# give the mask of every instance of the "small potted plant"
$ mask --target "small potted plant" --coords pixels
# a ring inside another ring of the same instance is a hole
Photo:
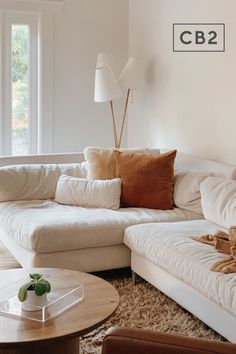
[[[36,311],[47,304],[47,295],[51,290],[51,286],[49,282],[45,279],[44,279],[42,274],[40,274],[34,273],[29,275],[30,279],[31,280],[27,283],[21,286],[18,293],[18,299],[22,302],[21,306],[23,310],[28,311]]]

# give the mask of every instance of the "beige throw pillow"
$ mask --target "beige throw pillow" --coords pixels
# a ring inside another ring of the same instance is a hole
[[[84,154],[85,158],[88,162],[88,171],[87,178],[91,180],[104,179],[112,179],[116,177],[116,160],[113,152],[117,149],[111,148],[89,147],[85,147]],[[147,152],[148,149],[142,148],[130,148],[128,149],[120,149],[117,151],[126,152]],[[149,151],[154,152],[154,149]],[[157,153],[160,150],[156,150]]]

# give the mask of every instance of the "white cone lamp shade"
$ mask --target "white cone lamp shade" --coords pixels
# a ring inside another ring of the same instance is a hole
[[[97,102],[106,102],[111,101],[116,98],[120,97],[122,94],[121,90],[115,77],[110,68],[103,66],[105,67],[100,67],[96,69],[95,78],[95,88],[94,101]]]
[[[142,83],[144,80],[144,71],[145,73],[144,63],[139,59],[132,57],[130,57],[127,63],[121,73],[119,78],[119,82],[122,87],[129,89],[138,89],[141,87]]]
[[[97,56],[96,68],[103,67],[103,66],[108,67],[114,72],[114,64],[113,55],[110,53],[99,53]]]

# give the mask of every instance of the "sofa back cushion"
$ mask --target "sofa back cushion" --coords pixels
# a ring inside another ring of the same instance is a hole
[[[211,176],[211,173],[207,172],[181,170],[177,169],[175,172],[174,196],[174,204],[178,207],[187,210],[195,212],[199,214],[203,214],[201,204],[200,184],[208,177]]]
[[[78,177],[87,177],[87,165],[86,161],[81,163],[66,164],[24,165],[13,165],[0,168],[0,201],[25,200],[48,199],[54,199],[56,187],[58,179],[61,175],[65,174]]]
[[[176,154],[176,151],[172,151],[164,154],[136,153],[123,153],[116,151],[114,152],[116,159],[116,174],[122,181],[121,205],[125,207],[139,207],[165,210],[173,208],[173,197],[174,175],[174,162]]]
[[[112,179],[116,177],[116,160],[113,152],[117,149],[112,148],[90,147],[85,147],[84,154],[85,158],[88,162],[88,173],[87,178],[92,180],[103,179]],[[144,152],[159,153],[159,149],[155,149],[137,148],[123,148],[118,151],[125,152],[139,153]]]
[[[232,226],[236,225],[236,181],[218,177],[209,177],[203,181],[200,186],[202,208],[204,217],[208,220],[221,226],[225,228],[229,228]]]
[[[192,170],[197,171],[204,171],[209,172],[214,176],[223,177],[231,179],[236,179],[236,166],[207,159],[194,156],[180,152],[178,152],[176,157],[175,164],[175,168],[180,169]]]
[[[86,179],[74,177],[64,175],[59,178],[55,194],[55,201],[61,204],[71,205],[78,206],[86,207],[103,208],[115,210],[118,210],[120,205],[121,181],[119,178],[107,180],[96,180],[94,181]]]

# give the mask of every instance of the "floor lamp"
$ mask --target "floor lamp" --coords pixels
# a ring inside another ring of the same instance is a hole
[[[119,79],[119,83],[123,88],[127,90],[124,110],[121,128],[120,135],[118,141],[118,148],[120,147],[122,139],[127,112],[128,106],[131,90],[139,89],[143,80],[144,74],[144,66],[142,61],[136,58],[132,57],[130,57],[127,63],[121,73]]]
[[[116,124],[115,119],[113,105],[113,100],[116,98],[120,97],[122,94],[121,90],[117,81],[110,67],[106,66],[104,66],[96,68],[95,79],[95,86],[94,101],[97,102],[109,102],[111,110],[114,141],[115,148],[118,148],[118,143],[119,145],[117,134]]]
[[[115,66],[114,59],[112,53],[98,53],[97,58],[96,64],[96,68],[103,67],[103,66],[108,67],[109,67],[116,77],[115,72]]]

